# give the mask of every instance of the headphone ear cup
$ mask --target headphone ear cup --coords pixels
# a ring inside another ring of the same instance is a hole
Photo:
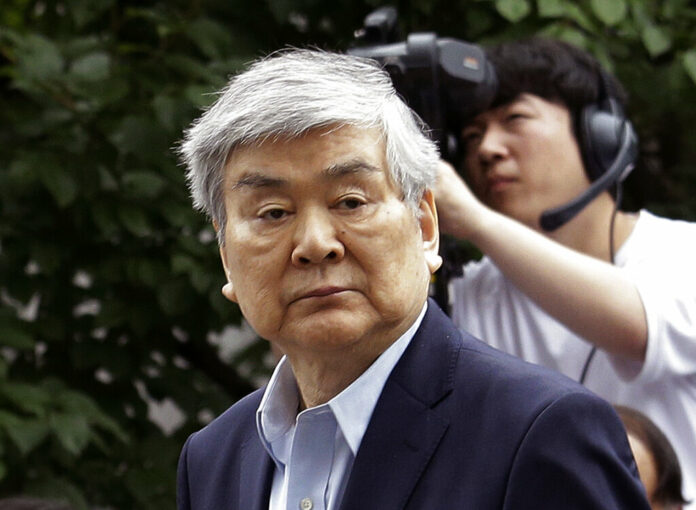
[[[595,104],[591,104],[582,109],[580,121],[580,146],[588,177],[593,182],[603,175],[612,165],[620,149],[622,136],[625,130],[630,128],[628,120],[623,116],[600,108]]]

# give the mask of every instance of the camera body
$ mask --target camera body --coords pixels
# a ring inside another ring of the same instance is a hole
[[[456,139],[464,121],[489,107],[497,91],[497,79],[494,69],[479,46],[451,38],[438,38],[434,32],[411,33],[405,41],[394,42],[397,38],[396,33],[397,11],[392,7],[382,7],[372,12],[365,18],[364,27],[355,33],[358,44],[347,50],[349,54],[371,58],[379,62],[389,74],[397,91],[430,128],[445,159],[450,159],[456,151]]]

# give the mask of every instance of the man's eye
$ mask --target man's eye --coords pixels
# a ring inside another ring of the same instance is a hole
[[[364,202],[356,198],[348,198],[341,200],[339,203],[339,207],[346,209],[356,209],[363,205],[365,203]]]
[[[477,130],[465,130],[462,134],[461,141],[466,145],[475,144],[481,137],[481,131]]]
[[[506,116],[506,120],[509,121],[514,121],[526,118],[526,114],[519,112],[511,112]]]
[[[288,214],[284,209],[272,209],[265,211],[261,214],[261,219],[274,220],[278,220],[283,218]]]

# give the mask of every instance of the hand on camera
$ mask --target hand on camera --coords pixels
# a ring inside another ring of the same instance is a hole
[[[478,226],[477,222],[487,209],[476,197],[451,165],[444,160],[440,160],[438,167],[438,176],[434,191],[438,215],[440,231],[462,239],[469,239],[472,233]]]

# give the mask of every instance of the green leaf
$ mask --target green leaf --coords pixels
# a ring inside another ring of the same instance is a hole
[[[466,23],[469,28],[467,33],[471,40],[477,40],[494,26],[499,22],[493,10],[489,9],[469,9],[466,14]]]
[[[98,406],[91,398],[79,392],[65,389],[59,392],[59,394],[55,396],[55,404],[64,411],[73,414],[79,414],[89,418],[97,417],[100,413]]]
[[[144,237],[151,234],[151,229],[145,213],[141,209],[130,206],[123,206],[118,211],[118,216],[121,221],[128,231],[138,237]]]
[[[68,502],[76,510],[88,510],[89,506],[82,491],[73,483],[69,479],[63,478],[50,478],[45,477],[35,480],[29,479],[25,488],[25,493],[61,502]]]
[[[53,196],[60,208],[64,208],[73,202],[77,196],[78,192],[78,185],[72,176],[65,170],[59,166],[55,160],[47,160],[45,165],[39,169],[39,174],[44,186]]]
[[[672,42],[668,33],[662,28],[655,25],[650,25],[645,27],[641,33],[642,40],[644,45],[652,57],[656,57],[668,51],[671,47]]]
[[[198,85],[191,85],[186,88],[184,92],[187,99],[198,107],[205,108],[214,102],[217,98],[214,88],[210,86]]]
[[[4,428],[8,426],[15,426],[21,423],[21,420],[16,414],[0,409],[0,428]]]
[[[98,171],[100,188],[105,191],[118,191],[118,183],[109,170],[105,165],[99,165]]]
[[[19,76],[30,81],[36,81],[41,82],[49,80],[54,80],[62,72],[64,65],[64,60],[58,48],[52,41],[41,35],[34,34],[30,34],[19,40],[17,46],[17,64],[16,68],[19,73]]]
[[[158,175],[155,173],[144,171],[126,173],[123,178],[124,191],[130,196],[138,198],[154,198],[160,193],[167,183]]]
[[[170,315],[175,315],[179,313],[183,313],[189,306],[193,297],[188,286],[179,281],[174,280],[162,284],[158,291],[158,302],[164,312]]]
[[[56,436],[63,447],[69,452],[75,456],[79,455],[89,442],[90,436],[90,429],[87,420],[83,415],[76,414],[53,413],[50,418],[50,425],[53,432]]]
[[[202,80],[207,82],[210,78],[210,68],[197,59],[191,58],[187,56],[179,54],[175,54],[173,55],[166,55],[163,59],[163,64],[182,75],[187,77],[192,81]]]
[[[566,13],[565,2],[562,0],[537,0],[537,9],[540,17],[546,18],[555,17],[562,17]]]
[[[136,272],[136,280],[141,282],[146,285],[153,288],[157,287],[163,281],[169,276],[165,264],[159,260],[147,259],[138,259],[135,266]]]
[[[26,191],[36,184],[39,174],[38,170],[41,166],[42,157],[35,153],[28,153],[20,152],[10,165],[8,172],[9,183],[15,187],[20,192]]]
[[[133,154],[145,161],[160,162],[163,154],[169,155],[171,142],[167,137],[166,133],[162,131],[154,118],[142,115],[132,115],[124,118],[114,130],[109,138],[113,145],[123,154]]]
[[[172,256],[171,260],[171,264],[172,272],[176,274],[189,273],[196,267],[196,262],[191,256],[184,254],[177,253]]]
[[[696,49],[691,49],[684,54],[682,58],[683,65],[687,73],[696,84]]]
[[[661,4],[661,13],[662,17],[671,21],[676,20],[680,17],[686,15],[693,11],[693,2],[690,0],[664,0]]]
[[[104,237],[109,238],[117,234],[120,230],[120,226],[116,218],[113,208],[108,205],[110,204],[99,201],[91,205],[92,213],[92,218],[97,227],[101,232]]]
[[[152,105],[158,120],[161,125],[168,129],[177,131],[178,136],[185,125],[188,123],[195,112],[190,103],[182,98],[164,95],[159,95],[153,100]]]
[[[196,44],[203,53],[210,58],[215,59],[219,58],[226,53],[231,44],[230,32],[219,23],[207,18],[199,18],[188,25],[186,30],[187,34]]]
[[[6,433],[19,450],[25,456],[34,450],[39,444],[45,440],[49,433],[49,427],[46,422],[35,420],[21,420],[15,424],[8,424],[4,426]]]
[[[99,51],[81,57],[75,60],[70,67],[70,73],[75,77],[86,82],[97,82],[108,79],[110,72],[110,64],[111,60],[109,54]]]
[[[192,271],[190,275],[190,281],[193,286],[200,294],[204,294],[216,281],[216,276],[212,274],[208,271],[200,267],[201,266],[196,266]]]
[[[630,3],[631,11],[631,16],[634,24],[637,29],[641,30],[645,27],[653,23],[652,18],[649,12],[648,5],[643,1],[635,1]]]
[[[110,433],[123,443],[127,445],[130,441],[129,437],[125,430],[114,420],[104,413],[100,412],[97,416],[94,417],[94,423],[102,429]]]
[[[0,323],[0,345],[17,349],[24,350],[33,349],[35,342],[32,336],[18,328],[8,324]]]
[[[159,212],[164,216],[169,223],[177,227],[181,227],[191,225],[194,220],[195,222],[195,214],[192,208],[189,204],[184,204],[170,200],[160,201],[160,208]]]
[[[500,15],[509,21],[515,23],[523,19],[530,13],[531,9],[528,0],[496,0],[495,5],[496,9]]]
[[[0,393],[22,410],[40,416],[45,416],[48,408],[51,403],[51,395],[45,388],[33,384],[10,382],[5,382],[0,385]]]
[[[114,1],[115,0],[72,0],[67,4],[76,25],[80,29],[96,18],[106,10],[110,8]]]
[[[599,31],[596,25],[588,14],[578,5],[574,3],[566,3],[566,11],[567,17],[574,21],[582,28],[592,33]]]
[[[625,0],[591,0],[591,7],[596,16],[607,26],[612,26],[624,20],[627,13],[627,5]]]
[[[170,479],[167,474],[166,470],[157,467],[155,468],[143,469],[137,468],[128,471],[125,476],[125,482],[129,490],[138,501],[145,507],[151,499],[158,495],[170,490]]]
[[[7,468],[4,462],[0,461],[0,481],[2,481],[5,477],[7,473]]]
[[[579,47],[584,48],[587,43],[587,38],[584,32],[565,23],[554,23],[547,26],[544,30],[540,32],[540,35],[553,38],[559,39]]]

